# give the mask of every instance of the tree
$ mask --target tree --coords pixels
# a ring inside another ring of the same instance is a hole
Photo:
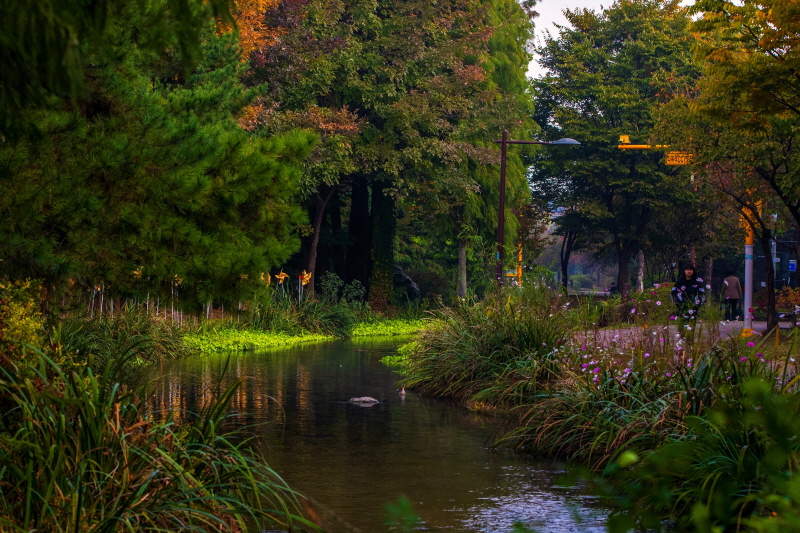
[[[746,0],[739,5],[707,1],[700,2],[692,9],[703,16],[693,25],[702,38],[697,45],[697,55],[702,62],[704,76],[693,86],[671,88],[675,97],[663,110],[661,136],[675,147],[693,153],[697,178],[704,179],[738,211],[746,215],[747,222],[760,239],[766,257],[770,256],[770,242],[775,236],[775,227],[771,220],[762,216],[756,205],[769,206],[772,211],[786,211],[796,228],[800,228],[800,161],[797,150],[797,122],[800,111],[800,85],[795,74],[797,62],[797,7],[794,2],[753,2]],[[777,324],[773,283],[773,264],[766,260],[768,328]]]
[[[634,254],[647,243],[647,234],[655,213],[661,209],[673,209],[693,194],[684,176],[662,165],[660,153],[618,150],[615,142],[622,133],[646,140],[653,125],[653,111],[662,97],[661,90],[668,80],[693,80],[700,74],[692,62],[688,14],[674,1],[624,0],[599,13],[587,10],[565,11],[571,27],[559,27],[559,36],[547,38],[540,49],[541,63],[550,73],[535,81],[537,100],[536,120],[551,139],[563,136],[574,137],[582,143],[580,151],[548,151],[534,166],[533,181],[556,180],[559,186],[577,193],[577,209],[571,219],[591,232],[608,235],[604,244],[616,253],[619,267],[618,284],[625,294],[629,286],[629,265]]]
[[[741,102],[744,106],[736,112],[740,119],[758,123],[764,114],[781,114],[782,110],[800,116],[800,80],[797,75],[800,65],[800,6],[796,1],[776,0],[745,0],[735,3],[718,0],[700,0],[693,5],[692,12],[703,16],[693,25],[707,37],[699,43],[698,52],[705,61],[706,75],[712,79],[718,94]]]
[[[25,111],[31,106],[41,106],[49,95],[76,98],[85,90],[85,56],[105,49],[111,20],[133,10],[148,32],[148,40],[141,40],[140,45],[154,51],[163,51],[174,47],[180,51],[188,65],[199,55],[201,29],[206,27],[207,20],[215,18],[227,24],[235,24],[231,15],[233,0],[160,0],[137,3],[134,8],[129,1],[108,0],[84,1],[62,0],[41,0],[34,2],[3,0],[0,5],[0,62],[3,66],[0,82],[0,135],[11,136],[30,128],[31,124],[25,120]]]
[[[423,215],[452,235],[455,230],[443,218],[469,201],[483,205],[483,199],[470,191],[490,192],[496,183],[496,167],[488,176],[493,185],[480,189],[474,174],[489,162],[496,163],[496,148],[490,148],[485,126],[489,110],[494,114],[491,132],[518,126],[519,119],[505,116],[503,125],[496,119],[524,98],[525,41],[531,24],[515,1],[421,2],[283,2],[267,14],[272,26],[287,28],[274,45],[253,53],[253,82],[270,81],[263,102],[262,123],[266,129],[277,127],[281,115],[319,110],[318,116],[330,117],[337,112],[340,126],[352,125],[354,135],[323,136],[322,148],[330,140],[331,150],[312,155],[313,164],[326,169],[324,175],[309,168],[305,202],[314,224],[307,237],[308,258],[317,257],[315,247],[321,242],[324,248],[340,248],[339,225],[346,226],[346,250],[324,254],[345,265],[339,270],[347,280],[357,279],[369,287],[371,303],[380,308],[391,304],[397,210]],[[507,86],[519,87],[511,98],[504,94],[494,74]],[[524,188],[524,180],[518,178],[512,197]]]
[[[137,44],[148,37],[137,3],[133,2],[107,23],[105,51],[91,55],[91,85],[73,108],[71,99],[50,98],[47,107],[30,113],[30,118],[45,135],[42,139],[28,139],[0,147],[0,179],[6,192],[0,200],[0,273],[12,277],[32,277],[44,280],[51,294],[71,287],[106,285],[118,296],[170,295],[177,290],[180,302],[198,307],[211,301],[234,302],[263,286],[262,274],[282,264],[299,246],[295,228],[305,219],[292,199],[299,185],[299,164],[314,145],[311,134],[295,132],[278,137],[262,137],[243,130],[235,118],[258,93],[241,85],[244,64],[239,59],[235,35],[215,36],[212,24],[205,24],[203,52],[190,76],[183,77],[183,65]]]

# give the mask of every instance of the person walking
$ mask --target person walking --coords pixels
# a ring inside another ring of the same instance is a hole
[[[677,308],[677,315],[684,321],[692,322],[696,320],[699,307],[702,306],[706,299],[703,279],[697,276],[695,268],[693,264],[687,264],[684,268],[683,274],[679,277],[671,291],[671,297]]]
[[[740,305],[743,298],[742,294],[742,289],[740,281],[735,275],[733,270],[727,270],[723,285],[722,297],[725,304],[725,321],[738,320],[739,317]]]

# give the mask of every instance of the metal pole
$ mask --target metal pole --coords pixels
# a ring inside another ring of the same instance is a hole
[[[747,228],[745,248],[745,289],[743,310],[744,318],[744,329],[752,329],[752,314],[750,310],[753,308],[753,271],[754,249],[754,236],[752,227],[748,223]]]
[[[505,194],[506,168],[507,130],[502,130],[500,170],[499,199],[498,226],[497,235],[496,270],[496,274],[498,285],[502,287],[504,274],[503,270],[504,254]]]

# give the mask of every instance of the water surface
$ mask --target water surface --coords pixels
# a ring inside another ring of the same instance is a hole
[[[388,517],[386,506],[407,497],[415,514],[422,519],[416,529],[435,532],[509,532],[518,520],[541,532],[603,532],[604,513],[591,498],[572,489],[558,488],[557,479],[562,472],[558,465],[526,459],[506,451],[492,451],[485,446],[500,422],[494,418],[475,414],[445,401],[420,397],[411,391],[403,399],[394,392],[399,376],[378,361],[382,356],[395,353],[397,341],[360,340],[333,342],[258,353],[204,356],[180,361],[164,369],[155,394],[159,406],[189,414],[211,398],[215,388],[239,377],[248,377],[233,402],[237,424],[253,425],[269,464],[297,491],[311,498],[313,510],[331,533],[359,531],[373,533],[400,530],[385,523]],[[371,396],[383,401],[371,408],[343,403],[354,396]]]

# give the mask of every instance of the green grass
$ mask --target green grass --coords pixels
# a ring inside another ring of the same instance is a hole
[[[248,351],[301,344],[305,343],[331,340],[335,338],[327,335],[307,333],[296,335],[244,329],[219,329],[204,333],[199,332],[187,334],[183,339],[186,344],[203,352]]]
[[[553,310],[563,303],[556,297],[550,299],[543,294],[509,293],[488,298],[478,303],[466,303],[434,313],[430,323],[407,352],[408,360],[407,384],[423,393],[447,396],[463,402],[503,407],[519,405],[543,387],[558,371],[558,346],[564,346],[570,330]]]
[[[421,319],[385,319],[376,321],[362,322],[358,323],[353,330],[352,337],[382,336],[396,336],[416,334],[425,327],[426,321]]]
[[[86,366],[67,372],[38,350],[33,350],[38,356],[33,378],[23,379],[17,371],[0,372],[0,436],[0,531],[102,532],[131,531],[167,532],[176,530],[202,532],[285,530],[299,527],[316,528],[300,517],[298,497],[261,457],[252,454],[245,436],[220,432],[220,428],[241,380],[216,395],[216,401],[199,413],[195,423],[176,427],[169,415],[158,419],[148,412],[144,394],[138,394],[115,381],[110,366],[99,376]]]
[[[716,309],[707,310],[705,323],[691,326],[676,323],[663,308],[662,291],[637,296],[636,301],[603,306],[591,301],[574,304],[541,290],[538,294],[518,291],[496,294],[484,300],[437,312],[416,340],[404,346],[398,356],[384,360],[405,374],[405,382],[421,393],[451,397],[462,402],[507,413],[510,429],[494,442],[532,453],[570,460],[588,468],[587,475],[619,512],[610,523],[614,532],[639,528],[708,531],[800,531],[792,525],[800,514],[800,443],[800,400],[798,396],[797,333],[779,343],[774,336],[720,339]],[[602,324],[620,327],[619,335],[599,331]],[[605,474],[592,479],[599,470]]]

